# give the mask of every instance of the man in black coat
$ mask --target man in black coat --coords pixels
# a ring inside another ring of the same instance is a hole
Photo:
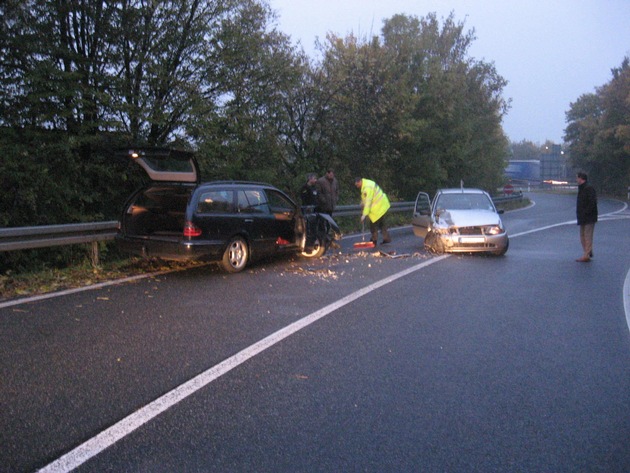
[[[307,181],[302,187],[300,191],[300,195],[302,206],[311,207],[317,206],[318,202],[318,193],[316,184],[317,180],[317,176],[313,173],[309,173],[307,176]]]
[[[580,239],[583,250],[583,255],[575,261],[579,262],[589,262],[593,256],[593,237],[595,224],[598,220],[597,196],[595,189],[587,183],[588,179],[587,174],[583,172],[577,172],[577,178],[578,190],[576,210],[577,219],[577,223],[580,227]]]

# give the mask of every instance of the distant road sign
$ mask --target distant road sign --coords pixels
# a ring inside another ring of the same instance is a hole
[[[507,195],[511,195],[514,191],[514,189],[512,185],[510,184],[506,184],[503,189],[504,194]]]

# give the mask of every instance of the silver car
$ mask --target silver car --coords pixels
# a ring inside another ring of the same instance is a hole
[[[417,197],[414,209],[412,224],[415,235],[424,238],[424,245],[426,249],[437,253],[452,252],[464,253],[481,252],[504,256],[509,246],[509,237],[499,215],[502,211],[497,210],[489,194],[479,189],[461,188],[459,189],[439,189],[431,202],[427,193],[420,192]]]

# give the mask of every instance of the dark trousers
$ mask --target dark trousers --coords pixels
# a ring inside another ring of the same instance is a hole
[[[386,214],[379,219],[375,222],[370,222],[371,239],[375,244],[378,239],[378,232],[380,228],[384,243],[385,242],[391,241],[386,222]]]

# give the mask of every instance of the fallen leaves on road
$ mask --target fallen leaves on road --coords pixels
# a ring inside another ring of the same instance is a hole
[[[137,275],[163,271],[189,268],[201,265],[201,263],[189,262],[168,262],[157,259],[150,259],[133,258],[108,264],[95,269],[88,265],[58,269],[46,269],[41,271],[26,273],[17,273],[10,271],[0,276],[0,302],[23,297],[35,296],[52,292],[81,287]]]
[[[18,274],[10,271],[0,276],[0,302],[25,297],[35,296],[52,292],[81,287],[143,274],[190,268],[207,264],[207,263],[163,261],[158,259],[131,258],[126,260],[107,264],[95,269],[89,265],[60,269],[51,269],[30,273]],[[431,256],[424,253],[398,254],[394,251],[383,252],[382,250],[361,250],[348,253],[329,251],[324,257],[314,260],[306,260],[299,257],[293,260],[285,271],[294,274],[317,278],[322,281],[335,281],[344,275],[344,266],[357,259],[364,259],[368,261],[368,268],[372,267],[372,261],[403,258],[403,257],[426,258]],[[251,272],[265,272],[265,267],[250,268]],[[148,293],[146,297],[154,297]]]

